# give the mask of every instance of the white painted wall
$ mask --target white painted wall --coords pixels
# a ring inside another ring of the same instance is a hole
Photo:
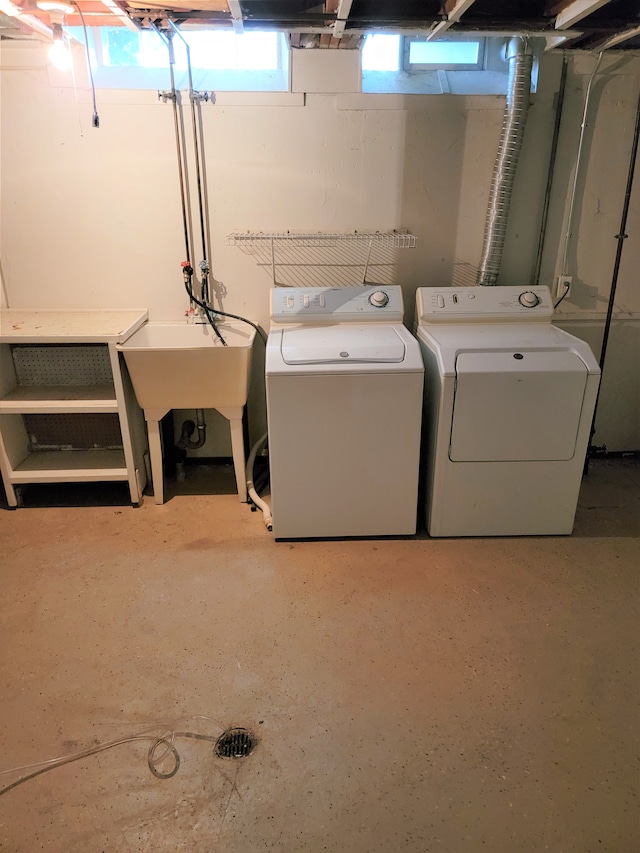
[[[269,273],[226,240],[232,231],[310,230],[327,231],[409,228],[418,238],[418,248],[399,253],[396,280],[404,285],[408,323],[412,323],[414,290],[419,285],[471,282],[480,256],[486,204],[505,102],[502,97],[363,95],[353,91],[352,65],[346,93],[322,93],[321,78],[315,78],[314,92],[277,95],[220,95],[216,105],[204,105],[212,242],[212,267],[223,308],[268,326]],[[171,105],[158,102],[155,92],[98,91],[100,130],[91,129],[90,97],[82,79],[77,93],[48,71],[43,49],[22,43],[1,45],[1,260],[10,307],[148,307],[152,320],[181,318],[186,306],[180,267],[184,252]],[[594,86],[592,120],[585,143],[585,166],[578,185],[575,234],[570,255],[574,283],[572,301],[561,305],[562,326],[588,331],[594,347],[598,349],[610,283],[640,81],[640,56],[604,57],[603,73]],[[640,292],[634,274],[640,263],[640,178],[638,174],[631,205],[611,343],[611,368],[605,376],[596,443],[617,451],[640,449],[638,402]],[[534,270],[560,63],[559,55],[542,60],[538,93],[534,96],[515,189],[501,283],[528,283]],[[590,55],[571,59],[541,282],[553,281],[576,148],[586,80],[595,60]],[[263,426],[262,361],[257,344],[251,407],[252,434]],[[228,454],[224,424],[217,425],[203,452]],[[313,64],[306,58],[296,77],[296,51],[291,75],[298,80],[309,79]]]

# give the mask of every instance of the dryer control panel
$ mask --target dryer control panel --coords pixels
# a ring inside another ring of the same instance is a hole
[[[437,287],[422,287],[417,289],[417,315],[419,323],[460,323],[471,322],[475,323],[516,322],[550,322],[554,310],[549,287],[540,285],[530,286],[519,286]]]
[[[402,323],[404,310],[402,292],[400,285],[364,285],[338,288],[319,287],[283,288],[272,288],[270,316],[274,325],[285,324],[324,324],[346,322],[366,323],[371,322]]]

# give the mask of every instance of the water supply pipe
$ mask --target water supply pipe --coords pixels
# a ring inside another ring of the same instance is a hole
[[[169,57],[169,66],[171,89],[168,98],[172,101],[178,165],[178,172],[185,244],[186,260],[188,267],[192,269],[191,258],[191,243],[189,231],[189,222],[187,210],[187,192],[184,171],[186,164],[186,156],[184,167],[181,140],[181,135],[184,131],[178,109],[178,95],[175,85],[174,65],[175,61],[172,39],[158,28],[154,22],[150,21],[150,26],[167,46]]]
[[[527,38],[514,37],[509,40],[507,47],[508,70],[507,99],[501,136],[495,163],[486,219],[482,254],[477,279],[477,285],[490,286],[496,285],[503,253],[510,204],[517,165],[522,144],[529,105],[533,54]]]
[[[566,83],[568,60],[563,56],[559,87],[557,95],[556,110],[547,177],[547,182],[545,192],[541,221],[533,284],[539,284],[548,218],[555,167],[559,135],[563,109]]]
[[[199,265],[201,273],[201,298],[204,303],[209,303],[209,291],[208,280],[210,269],[208,246],[205,224],[205,217],[203,201],[203,166],[201,166],[195,104],[197,99],[199,104],[199,93],[195,92],[193,86],[192,69],[189,45],[178,28],[170,18],[166,20],[174,35],[180,37],[186,51],[188,79],[189,83],[189,97],[191,105],[192,127],[198,202],[200,227],[203,258]]]
[[[614,308],[617,285],[623,249],[627,238],[626,228],[640,138],[640,95],[639,93],[636,109],[636,116],[631,151],[629,161],[627,180],[619,230],[616,236],[617,246],[614,264],[606,318],[599,362],[602,376],[604,369],[608,343]],[[587,456],[587,466],[590,454],[594,451],[592,442],[595,431],[595,426],[602,383],[601,381],[596,399],[591,427],[589,445],[589,452]]]
[[[196,94],[193,89],[190,54],[189,46],[182,35],[172,22],[168,21],[172,32],[165,34],[151,21],[150,26],[157,33],[168,48],[171,89],[170,93],[161,93],[161,96],[169,97],[173,104],[177,156],[187,259],[182,265],[185,288],[190,300],[190,306],[197,305],[210,325],[223,346],[227,345],[217,326],[213,309],[210,305],[208,282],[210,269],[208,260],[206,256],[208,244],[204,221],[205,217],[202,197],[203,171],[201,167],[195,111]],[[191,262],[191,254],[192,236],[190,230],[191,222],[187,207],[188,187],[185,178],[187,155],[184,149],[184,125],[182,117],[182,105],[175,87],[175,77],[174,72],[175,56],[173,44],[173,37],[176,32],[186,46],[192,117],[194,150],[195,156],[202,245],[204,257],[199,266],[201,273],[201,298],[199,299],[193,294],[193,266]]]
[[[582,160],[582,153],[590,102],[592,85],[599,68],[604,52],[600,52],[595,66],[589,78],[587,86],[581,124],[581,128],[570,197],[569,212],[568,210],[566,232],[564,238],[563,254],[560,271],[560,276],[567,276],[567,262],[569,245],[572,234],[572,227],[573,217],[578,181]]]

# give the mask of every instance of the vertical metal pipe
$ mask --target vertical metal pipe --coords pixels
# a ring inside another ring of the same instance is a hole
[[[478,285],[496,285],[504,247],[511,198],[517,165],[522,144],[529,105],[533,55],[527,38],[511,38],[507,47],[507,58],[509,66],[506,105],[501,136],[495,164],[486,219],[482,254],[477,279]]]
[[[548,171],[541,222],[535,270],[532,284],[539,284],[546,233],[552,186],[555,168],[555,164],[564,100],[568,64],[567,59],[563,57],[561,74],[557,96],[556,111],[551,147]]]
[[[169,18],[168,23],[174,34],[177,34],[185,46],[187,59],[187,64],[189,87],[189,96],[191,104],[192,128],[195,161],[195,165],[198,199],[201,237],[203,258],[207,263],[208,268],[207,242],[205,234],[204,209],[203,206],[201,168],[197,126],[195,106],[194,102],[196,97],[193,87],[192,70],[189,45],[176,25]]]
[[[603,54],[601,51],[598,56],[597,62],[590,76],[586,91],[578,148],[570,198],[570,202],[567,220],[567,229],[565,233],[563,255],[560,273],[561,276],[567,275],[567,261],[569,244],[572,233],[572,225],[578,179],[581,165],[583,145],[587,123],[588,110],[589,110],[592,85],[599,68]]]
[[[174,126],[175,131],[180,191],[182,210],[186,257],[186,261],[191,265],[191,253],[185,184],[182,149],[177,101],[178,95],[175,86],[174,66],[175,60],[172,41],[170,37],[164,34],[151,20],[149,25],[165,43],[169,53],[169,66],[171,86],[171,98],[173,106]]]
[[[626,226],[634,177],[640,134],[640,96],[639,94],[636,112],[636,118],[629,164],[628,174],[619,232],[616,236],[617,248],[612,275],[612,279],[599,364],[602,373],[605,363],[618,279],[622,253],[625,239],[627,239]],[[591,450],[591,441],[595,432],[595,425],[601,386],[600,384],[595,405],[591,429],[589,450]]]

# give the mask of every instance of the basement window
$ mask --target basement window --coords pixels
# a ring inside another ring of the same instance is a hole
[[[194,89],[199,90],[240,91],[288,91],[288,49],[284,35],[274,32],[252,32],[239,35],[229,30],[182,30],[181,34],[189,45]],[[123,27],[88,29],[89,48],[96,86],[100,88],[131,89],[168,89],[170,85],[168,49],[162,38],[153,30],[132,31]],[[175,34],[173,41],[175,55],[174,76],[177,89],[188,89],[187,52],[181,37]],[[68,33],[84,44],[84,34],[82,27],[69,27]]]
[[[425,39],[405,38],[404,43],[404,70],[411,73],[434,70],[467,71],[483,71],[483,65],[485,38],[466,39],[454,38],[445,38],[435,41],[429,41]]]
[[[366,36],[362,52],[362,91],[372,93],[490,95],[505,95],[507,90],[508,65],[504,53],[507,38],[470,36],[445,36],[429,42],[424,38],[383,34]],[[532,92],[537,78],[537,62],[533,61]]]

